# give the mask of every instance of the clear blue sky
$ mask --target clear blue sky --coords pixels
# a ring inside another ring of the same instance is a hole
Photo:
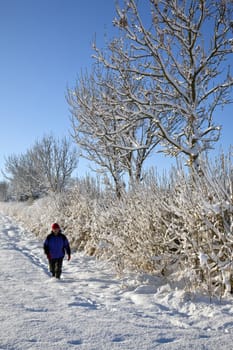
[[[104,34],[112,31],[112,22],[115,12],[115,0],[0,0],[0,50],[1,54],[0,61],[0,169],[4,167],[4,157],[14,153],[23,153],[45,134],[52,132],[55,136],[62,137],[69,134],[70,126],[68,105],[65,99],[67,86],[74,86],[77,77],[81,69],[88,68],[92,62],[91,58],[92,50],[91,45],[96,35],[97,46],[104,47]]]
[[[11,154],[20,154],[28,150],[36,140],[40,139],[46,134],[52,133],[56,137],[68,136],[71,129],[68,106],[65,97],[67,87],[73,87],[80,70],[90,67],[92,50],[91,45],[96,35],[98,48],[104,47],[104,34],[108,32],[108,38],[112,37],[112,21],[115,15],[115,0],[0,0],[0,141],[0,169],[4,168],[4,158]],[[226,150],[232,142],[233,119],[232,106],[228,106],[223,113],[216,116],[216,121],[223,125],[222,141],[215,147],[219,147],[221,142]],[[84,168],[85,163],[80,162],[78,173],[84,173],[89,170]],[[161,167],[165,166],[166,158],[158,157]]]

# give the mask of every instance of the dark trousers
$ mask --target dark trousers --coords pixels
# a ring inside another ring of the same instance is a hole
[[[55,258],[57,259],[53,259],[49,260],[49,268],[51,273],[53,277],[60,278],[62,272],[62,268],[63,258]]]

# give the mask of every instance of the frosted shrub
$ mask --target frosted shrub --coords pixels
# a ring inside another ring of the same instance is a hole
[[[60,213],[62,218],[60,221],[70,239],[72,246],[76,249],[82,250],[90,239],[91,235],[91,230],[93,219],[93,213],[95,210],[95,200],[91,200],[86,196],[83,195],[79,186],[75,186],[72,190],[62,196],[57,204],[57,208]]]
[[[222,175],[218,164],[216,172],[214,167],[206,167],[205,172],[201,177],[197,174],[190,174],[180,168],[170,176],[170,184],[165,186],[158,185],[155,181],[136,187],[127,193],[123,200],[110,203],[102,210],[98,208],[94,226],[91,232],[91,239],[96,248],[96,254],[112,259],[121,271],[128,267],[143,271],[158,273],[167,277],[171,281],[178,278],[183,280],[183,286],[190,291],[203,291],[211,295],[222,295],[227,292],[231,292],[232,280],[232,245],[233,241],[232,232],[233,225],[232,220],[232,171],[230,167],[222,169]]]
[[[57,209],[54,197],[53,196],[49,196],[30,202],[21,202],[1,203],[0,207],[3,212],[22,224],[25,228],[34,233],[41,238],[44,238],[50,230],[51,224],[52,222],[59,221],[60,217],[60,214]]]
[[[201,176],[193,173],[189,174],[180,167],[173,169],[169,176],[160,179],[152,173],[148,174],[145,183],[132,186],[121,199],[116,199],[109,191],[95,191],[92,186],[90,193],[84,185],[76,184],[69,191],[59,195],[51,195],[30,203],[1,203],[1,210],[20,221],[28,229],[43,238],[48,231],[52,222],[58,221],[65,230],[71,242],[72,248],[82,250],[97,257],[110,260],[114,263],[118,272],[122,274],[126,270],[131,269],[135,271],[152,273],[167,279],[171,283],[177,283],[188,291],[199,291],[207,293],[212,296],[220,296],[232,292],[233,287],[232,264],[233,230],[233,210],[232,206],[233,192],[232,188],[233,180],[233,173],[230,159],[221,158],[216,165],[206,166]]]
[[[96,246],[96,254],[101,255],[115,261],[117,268],[120,270],[131,267],[140,271],[158,272],[162,272],[167,268],[169,258],[174,259],[164,254],[169,246],[175,248],[171,238],[166,242],[166,230],[168,225],[167,221],[170,215],[166,210],[166,205],[164,205],[166,198],[166,191],[162,191],[154,181],[150,188],[144,185],[139,185],[135,187],[122,199],[118,201],[109,201],[108,205],[101,207],[100,205],[97,211],[98,215],[95,219],[95,227],[93,227],[92,236]]]
[[[233,212],[232,203],[232,172],[231,168],[223,168],[218,165],[216,168],[210,167],[205,168],[203,176],[194,175],[191,182],[189,176],[183,174],[179,179],[179,187],[176,191],[170,198],[170,209],[173,214],[173,220],[169,229],[171,236],[173,230],[180,243],[179,254],[178,259],[183,271],[187,271],[189,277],[192,270],[192,277],[186,280],[189,289],[195,290],[199,289],[205,291],[211,295],[221,295],[226,292],[231,292],[232,286],[232,216]]]

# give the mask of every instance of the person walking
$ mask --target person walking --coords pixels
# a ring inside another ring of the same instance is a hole
[[[57,277],[55,278],[60,279],[62,271],[62,268],[63,260],[66,253],[68,262],[71,258],[71,251],[69,242],[66,236],[61,231],[61,229],[58,223],[53,223],[51,227],[51,232],[47,237],[44,242],[44,251],[47,256],[49,263],[49,269],[52,275],[52,277]]]

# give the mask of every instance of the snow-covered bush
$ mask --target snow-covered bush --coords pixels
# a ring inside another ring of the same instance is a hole
[[[78,183],[67,192],[54,196],[50,196],[28,203],[2,203],[0,209],[21,222],[25,227],[34,232],[42,238],[49,232],[51,223],[55,221],[59,222],[71,241],[72,248],[82,250],[97,257],[111,260],[121,274],[127,269],[152,273],[162,276],[172,283],[174,281],[179,282],[188,291],[197,291],[205,292],[211,295],[223,295],[233,290],[232,262],[233,232],[233,171],[231,158],[222,157],[213,165],[204,167],[202,175],[187,172],[181,166],[173,169],[168,176],[161,179],[153,173],[149,174],[144,182],[129,188],[122,199],[117,199],[110,193],[106,191],[87,187]]]
[[[201,289],[212,295],[222,295],[223,293],[232,291],[232,263],[233,223],[232,219],[233,211],[232,201],[233,195],[232,189],[233,179],[233,175],[231,163],[227,162],[227,166],[218,163],[216,166],[206,166],[203,170],[203,177],[193,173],[191,177],[183,172],[178,172],[176,184],[177,184],[168,200],[168,208],[170,208],[171,218],[167,232],[169,237],[174,236],[179,243],[179,248],[175,255],[183,272],[187,272],[186,279],[187,288],[194,290]]]
[[[215,165],[207,166],[203,170],[203,175],[186,173],[182,167],[173,170],[169,182],[159,184],[155,179],[137,187],[127,193],[123,200],[111,202],[101,208],[96,208],[96,216],[91,231],[91,240],[87,243],[95,246],[96,254],[101,255],[115,261],[116,265],[120,270],[130,267],[138,270],[160,273],[171,280],[179,270],[186,288],[191,291],[199,289],[213,295],[221,295],[232,290],[232,275],[233,211],[232,202],[233,194],[232,190],[233,176],[231,162],[225,161],[224,165],[219,162]]]
[[[47,235],[51,227],[52,223],[59,220],[60,216],[56,205],[56,201],[54,196],[48,196],[34,201],[22,202],[1,203],[0,206],[1,211],[13,218],[20,223],[27,229],[42,238]]]

